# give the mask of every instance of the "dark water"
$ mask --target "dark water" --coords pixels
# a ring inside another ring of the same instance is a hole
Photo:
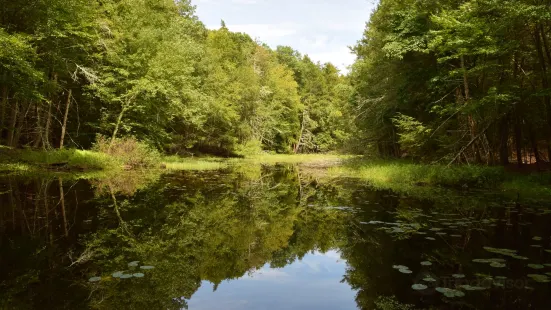
[[[250,167],[214,172],[181,172],[163,175],[122,175],[102,180],[78,180],[56,177],[34,178],[0,177],[0,309],[396,309],[551,309],[551,247],[551,213],[547,209],[506,200],[495,195],[465,191],[420,200],[406,195],[374,190],[357,180],[319,178],[292,166]],[[427,285],[426,289],[415,291],[413,284]]]

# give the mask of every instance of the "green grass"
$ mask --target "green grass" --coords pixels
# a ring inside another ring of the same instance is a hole
[[[227,162],[219,158],[212,158],[208,157],[200,158],[190,158],[175,156],[166,156],[162,158],[161,163],[165,166],[167,170],[193,170],[198,171],[213,170],[217,170],[225,168],[228,166]]]
[[[21,172],[30,173],[43,170],[56,170],[50,165],[55,164],[66,164],[59,170],[72,171],[85,171],[108,170],[120,170],[122,166],[120,161],[112,157],[105,154],[91,151],[78,150],[74,149],[42,151],[28,150],[19,150],[4,148],[0,150],[0,172]]]
[[[400,161],[368,161],[355,159],[348,161],[344,165],[336,167],[330,169],[330,173],[338,175],[343,175],[359,177],[366,180],[376,187],[386,187],[390,184],[399,184],[419,186],[435,186],[456,187],[460,186],[477,187],[491,187],[497,185],[505,180],[505,171],[501,167],[469,166],[453,166],[449,167],[441,165],[428,165],[418,164]]]
[[[551,198],[551,173],[523,174],[506,172],[503,167],[494,167],[471,165],[459,165],[453,166],[417,164],[404,161],[385,161],[381,160],[369,161],[362,159],[352,159],[339,166],[329,168],[328,175],[332,177],[337,177],[341,176],[358,178],[364,180],[376,189],[389,190],[422,198],[430,198],[435,195],[446,195],[457,189],[478,189],[491,190],[507,196],[514,197],[520,196],[532,200],[543,200]]]

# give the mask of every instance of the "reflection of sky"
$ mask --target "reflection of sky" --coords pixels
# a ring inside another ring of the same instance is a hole
[[[251,275],[247,275],[237,280],[227,281],[220,284],[216,292],[213,292],[213,285],[208,282],[204,281],[201,287],[192,297],[188,304],[190,310],[224,309],[228,310],[243,309],[267,310],[278,309],[314,309],[318,310],[349,309],[356,309],[355,299],[355,292],[345,283],[340,283],[345,273],[346,265],[337,252],[331,251],[324,254],[318,253],[306,255],[302,260],[280,269],[271,269],[268,264]]]

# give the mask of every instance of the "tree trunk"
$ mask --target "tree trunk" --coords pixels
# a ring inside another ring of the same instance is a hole
[[[502,166],[507,166],[509,163],[508,145],[509,133],[509,119],[508,115],[505,115],[501,120],[499,128],[500,140],[499,154],[500,156],[500,162]]]
[[[299,138],[297,144],[295,145],[294,152],[295,154],[298,153],[302,141],[302,137],[304,132],[305,123],[306,111],[305,109],[303,112],[302,118],[301,127]]]
[[[124,105],[123,106],[117,120],[112,136],[109,147],[109,151],[110,150],[114,143],[120,125],[122,121],[122,119],[127,107],[128,106]]]
[[[6,109],[8,102],[8,90],[6,85],[2,85],[2,98],[0,104],[0,143],[1,143],[4,136],[4,130],[7,129],[5,123],[6,125],[5,118]]]
[[[13,140],[13,147],[19,146],[19,142],[25,122],[25,119],[28,112],[31,106],[31,103],[27,104],[26,110],[24,107],[24,102],[21,106],[21,110],[18,116],[18,119],[16,129]],[[25,112],[23,113],[24,108]]]
[[[36,135],[35,140],[33,146],[34,148],[38,148],[42,142],[43,140],[43,132],[41,115],[41,111],[39,102],[37,102],[36,105],[36,109],[35,109],[37,120],[36,127],[37,125],[36,131]]]
[[[17,128],[15,132],[15,134],[13,138],[13,146],[15,147],[19,145],[19,140],[21,137],[21,133],[25,124],[25,119],[31,108],[32,104],[33,103],[28,103],[24,113],[22,113],[24,108],[23,109],[24,102],[24,100],[22,105],[21,103],[21,109],[17,122]]]
[[[16,99],[15,104],[15,105],[12,110],[11,117],[11,122],[8,131],[7,145],[10,146],[14,147],[13,143],[15,131],[16,131],[17,116],[19,112],[19,103]]]
[[[62,126],[62,128],[60,140],[60,144],[59,149],[63,149],[64,145],[64,141],[66,130],[67,120],[70,106],[71,102],[72,93],[72,89],[69,89],[64,116]]]
[[[542,38],[542,42],[547,56],[547,61],[551,63],[551,51],[549,47],[549,45],[546,34],[544,29],[543,24],[540,23],[539,27]]]
[[[49,140],[49,135],[51,123],[51,116],[52,104],[51,102],[48,106],[48,108],[46,118],[46,125],[45,125],[43,142],[43,147],[47,149],[50,149],[51,147]]]
[[[517,164],[520,168],[522,165],[522,144],[521,146],[522,134],[520,124],[520,116],[516,114],[515,119],[515,124],[514,128],[515,132],[515,142],[516,152]],[[519,113],[514,113],[517,114]]]
[[[461,66],[463,73],[464,95],[465,100],[464,105],[468,104],[470,100],[470,91],[467,71],[465,63],[464,55],[461,55]],[[477,136],[476,122],[470,113],[468,116],[468,123],[471,139]],[[473,149],[475,156],[475,160],[479,163],[483,162],[480,154],[480,144],[478,140],[473,143]]]
[[[50,136],[49,138],[51,124],[52,114],[51,112],[53,103],[57,101],[58,101],[55,94],[55,89],[52,95],[51,93],[51,95],[50,102],[49,102],[47,111],[45,116],[46,122],[44,136],[44,140],[43,138],[44,144],[44,148],[49,149],[51,148],[50,140]],[[53,77],[53,81],[56,86],[58,77],[57,73],[54,73]]]
[[[534,32],[535,43],[537,51],[539,61],[541,69],[541,83],[543,89],[549,89],[549,83],[547,77],[547,68],[541,40],[540,35],[540,31],[536,28]],[[548,158],[551,158],[551,97],[548,95],[543,95],[543,101],[544,105],[547,111],[547,115],[548,131],[546,136],[548,143]],[[543,36],[543,32],[541,32],[542,37]],[[545,40],[545,37],[542,38]]]
[[[530,143],[531,143],[532,151],[534,154],[535,159],[536,161],[536,165],[539,171],[540,165],[540,158],[537,143],[534,131],[531,125],[529,125]]]

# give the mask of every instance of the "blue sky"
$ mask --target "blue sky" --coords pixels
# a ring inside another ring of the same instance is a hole
[[[357,310],[355,299],[356,293],[347,283],[340,283],[346,272],[346,262],[340,258],[340,254],[335,251],[330,251],[324,254],[318,252],[306,255],[303,259],[279,269],[272,269],[267,265],[244,276],[239,279],[223,281],[214,293],[213,285],[204,280],[199,290],[191,297],[188,303],[190,310],[213,310],[217,309],[236,310],[277,310],[281,309],[326,310],[340,309],[345,310]]]
[[[194,0],[193,4],[197,5],[197,15],[209,29],[219,29],[222,18],[231,31],[244,32],[274,48],[278,45],[289,45],[303,54],[308,54],[314,61],[331,62],[344,71],[347,66],[353,63],[355,57],[349,51],[348,46],[352,46],[361,38],[366,22],[376,5],[375,0]]]

